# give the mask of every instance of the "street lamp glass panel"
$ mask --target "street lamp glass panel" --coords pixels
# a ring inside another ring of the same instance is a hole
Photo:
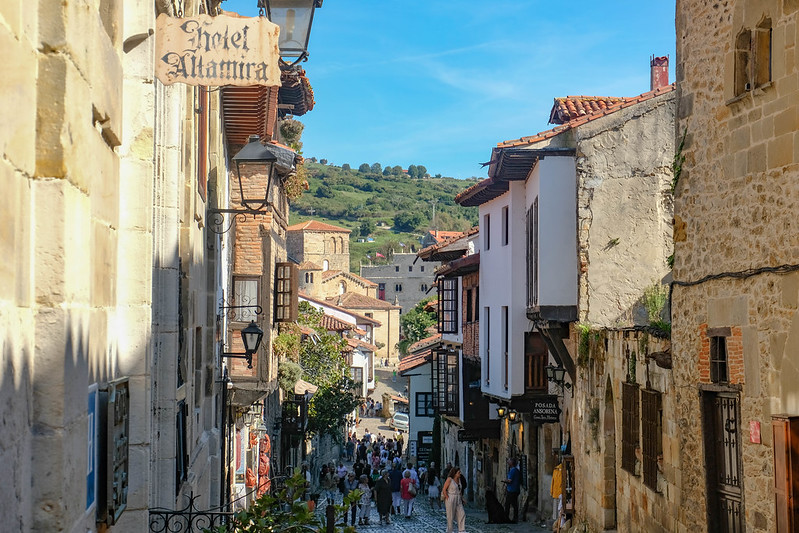
[[[251,322],[248,326],[241,331],[242,340],[245,348],[245,352],[249,354],[257,351],[260,345],[263,335],[263,331],[259,328],[255,322]]]
[[[512,410],[509,410],[507,415],[510,422],[515,422],[517,418],[518,414],[516,410],[510,409]]]
[[[551,365],[548,365],[545,367],[547,380],[551,382],[555,380],[555,374],[554,376],[555,367]]]
[[[269,20],[280,27],[279,46],[281,57],[301,57],[306,53],[312,21],[315,0],[268,0]]]
[[[504,406],[499,406],[501,407],[497,407],[497,414],[499,418],[503,418],[506,416],[507,410]]]
[[[554,376],[554,380],[561,385],[564,381],[565,375],[565,368],[561,367],[558,367],[553,369]]]

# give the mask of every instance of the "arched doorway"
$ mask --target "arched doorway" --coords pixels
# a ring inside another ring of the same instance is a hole
[[[603,508],[603,526],[605,530],[616,529],[616,430],[615,419],[614,398],[611,380],[607,378],[603,418],[603,441],[602,445],[603,453],[603,476],[605,492],[600,501]]]

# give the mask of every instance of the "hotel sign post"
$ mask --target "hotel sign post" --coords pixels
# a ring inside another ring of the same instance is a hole
[[[545,423],[556,423],[560,421],[560,415],[561,411],[558,400],[558,396],[554,395],[547,395],[531,399],[531,417],[534,422]]]
[[[279,27],[264,17],[246,17],[198,15],[193,17],[177,18],[162,14],[156,20],[156,77],[167,86],[178,82],[193,86],[280,86],[279,50],[278,45]]]

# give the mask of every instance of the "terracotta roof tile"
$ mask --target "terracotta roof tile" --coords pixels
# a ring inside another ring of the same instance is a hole
[[[454,243],[463,238],[473,235],[479,231],[479,226],[475,226],[464,232],[450,232],[452,235],[445,239],[435,244],[429,246],[419,251],[416,255],[421,258],[429,256],[435,252]]]
[[[324,314],[321,318],[320,325],[323,328],[328,331],[349,331],[354,329],[355,325],[344,321],[328,314]]]
[[[671,84],[666,86],[647,92],[635,97],[617,99],[618,101],[591,114],[576,117],[571,120],[544,132],[541,132],[533,136],[524,137],[517,139],[504,141],[497,144],[498,148],[505,148],[525,146],[550,138],[563,132],[601,117],[606,116],[619,110],[650,99],[665,93],[675,90],[676,84]],[[483,180],[484,181],[457,195],[460,196],[488,180]],[[569,98],[593,98],[591,97],[566,97]]]
[[[353,348],[358,348],[375,353],[379,348],[374,345],[358,339],[347,338],[346,340],[348,345]]]
[[[344,228],[335,226],[314,220],[303,222],[288,227],[286,231],[321,231],[332,232],[351,233],[351,230]]]
[[[334,304],[347,309],[382,309],[386,310],[401,309],[401,306],[396,306],[386,301],[356,293],[351,292],[347,292],[338,296],[326,298],[328,304]]]
[[[367,287],[376,287],[379,285],[372,281],[353,273],[337,270],[328,270],[321,273],[322,283],[327,282],[336,277],[341,276],[348,278],[361,284]]]
[[[359,323],[363,323],[365,322],[370,323],[377,327],[382,326],[381,322],[372,318],[354,312],[350,309],[346,309],[328,301],[324,301],[310,296],[305,293],[300,291],[299,294],[300,299],[313,303],[329,307],[347,314],[356,318]]]
[[[310,261],[304,261],[304,262],[298,265],[298,269],[301,270],[322,270],[322,267]]]
[[[618,103],[625,101],[627,99],[620,97],[578,96],[566,96],[568,97],[555,98],[553,107],[551,111],[549,123],[554,124],[563,124],[572,120],[586,115],[590,115],[608,108]]]
[[[432,360],[432,349],[429,348],[417,353],[407,355],[400,360],[398,369],[400,373],[407,371],[422,365]]]
[[[414,352],[423,348],[429,347],[441,341],[442,335],[438,333],[428,337],[420,340],[410,345],[408,349],[409,354]]]

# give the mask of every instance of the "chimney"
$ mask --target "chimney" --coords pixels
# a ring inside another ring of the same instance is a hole
[[[669,60],[669,56],[664,56],[658,57],[652,56],[650,63],[651,69],[650,90],[654,90],[669,85],[669,76],[668,72]]]

